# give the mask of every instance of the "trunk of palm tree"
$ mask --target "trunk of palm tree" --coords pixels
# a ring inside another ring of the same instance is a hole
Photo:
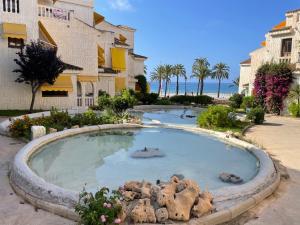
[[[221,79],[219,79],[218,86],[218,93],[217,97],[218,99],[220,95],[220,91]]]
[[[179,91],[179,76],[177,75],[176,89],[176,95],[178,95]]]
[[[200,95],[203,95],[204,83],[204,79],[202,77],[201,82],[201,84]]]
[[[160,79],[159,81],[158,94],[160,96],[162,84],[162,80]]]
[[[165,86],[165,98],[167,96],[168,82],[166,79]]]
[[[186,84],[186,83],[187,82],[185,78],[185,97],[187,95]]]
[[[199,94],[200,87],[200,83],[201,81],[199,77],[197,88],[197,97]]]

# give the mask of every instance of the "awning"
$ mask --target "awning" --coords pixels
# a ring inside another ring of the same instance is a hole
[[[73,91],[73,87],[71,77],[72,76],[67,74],[63,74],[58,77],[53,85],[48,84],[44,84],[40,89],[42,91],[66,91],[71,92]]]
[[[115,77],[115,92],[121,92],[122,90],[126,89],[126,77]]]
[[[103,48],[98,45],[98,66],[102,66],[105,65],[105,58],[104,54],[105,52]]]
[[[112,69],[118,71],[125,71],[126,69],[126,59],[125,52],[126,54],[126,49],[120,48],[111,48],[112,62]]]
[[[5,23],[4,23],[2,24],[3,28],[3,32],[2,37],[5,38],[12,38],[25,39],[23,40],[27,39],[27,34],[26,25],[24,24]]]
[[[56,46],[57,48],[57,44],[56,43],[51,36],[45,27],[40,20],[38,23],[41,34],[43,35],[46,40],[47,38],[47,40],[50,44]]]
[[[94,12],[94,24],[96,25],[102,22],[103,20],[104,22],[105,17],[96,12]]]
[[[98,76],[84,75],[78,75],[77,78],[78,81],[81,82],[98,82]]]

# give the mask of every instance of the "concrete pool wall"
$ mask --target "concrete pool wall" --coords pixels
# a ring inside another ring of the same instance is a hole
[[[10,181],[12,186],[16,192],[33,205],[51,212],[68,218],[74,220],[78,220],[78,216],[74,211],[74,205],[78,202],[79,194],[73,191],[67,190],[52,184],[48,183],[43,179],[36,175],[29,167],[27,163],[30,158],[39,151],[41,147],[51,142],[67,137],[79,134],[98,131],[111,129],[134,128],[143,128],[148,126],[129,124],[118,124],[116,125],[103,125],[87,127],[75,129],[71,129],[60,132],[47,135],[31,142],[21,149],[15,157],[13,165],[10,172]],[[275,191],[280,181],[280,177],[271,159],[264,151],[253,145],[229,136],[223,133],[197,128],[171,126],[171,127],[201,134],[204,133],[215,137],[220,140],[246,149],[256,156],[260,164],[260,168],[256,177],[252,180],[244,184],[231,187],[225,187],[212,191],[214,198],[214,202],[217,212],[207,216],[197,219],[190,220],[187,224],[216,224],[228,221],[236,217],[254,206]]]

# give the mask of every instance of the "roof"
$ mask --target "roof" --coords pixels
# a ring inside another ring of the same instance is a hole
[[[286,27],[286,20],[283,21],[273,27],[272,30],[279,30]]]
[[[292,13],[300,11],[300,7],[299,9],[292,10],[285,12],[288,13]]]
[[[274,29],[268,32],[270,32],[271,33],[279,31],[289,30],[293,27],[289,26],[287,27],[283,27],[279,29]]]
[[[136,58],[138,58],[147,59],[148,57],[136,54],[131,52],[130,54]]]
[[[241,62],[240,64],[251,64],[251,58],[250,58],[246,60]]]

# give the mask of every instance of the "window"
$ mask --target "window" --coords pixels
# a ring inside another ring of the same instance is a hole
[[[19,0],[2,0],[3,7],[3,11],[6,12],[19,13]]]
[[[287,38],[289,39],[283,39],[282,42],[281,53],[281,57],[289,57],[291,56],[292,46],[292,38]]]
[[[11,48],[19,48],[19,49],[23,48],[24,44],[24,40],[23,39],[13,38],[8,37],[8,47]]]
[[[66,91],[42,91],[42,97],[68,97],[68,92]]]

